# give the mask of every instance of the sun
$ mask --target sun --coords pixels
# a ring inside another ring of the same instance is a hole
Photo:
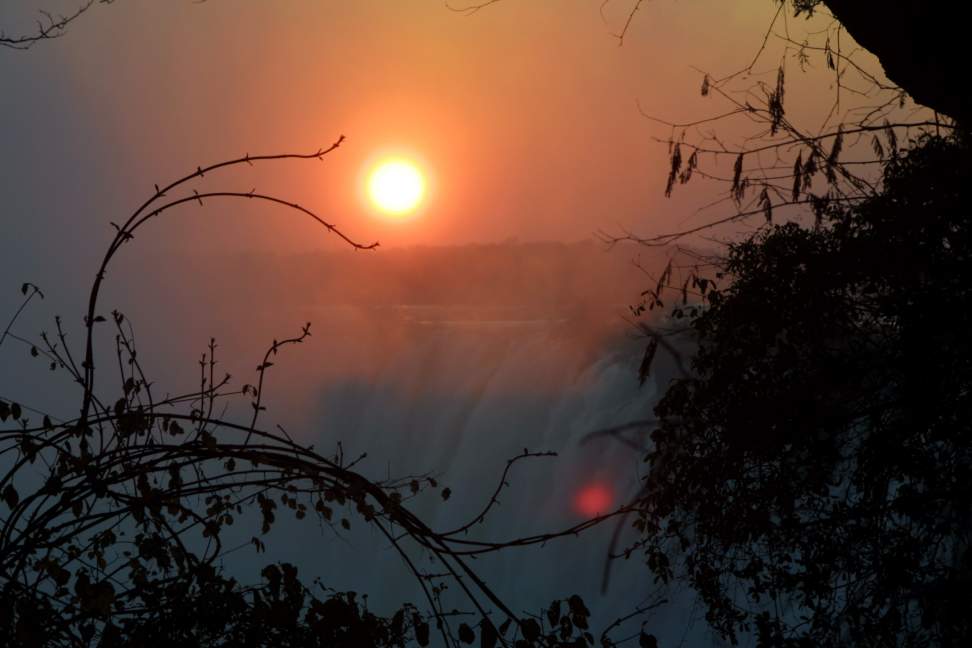
[[[406,159],[390,159],[379,163],[371,172],[367,181],[368,194],[374,205],[381,211],[391,215],[401,216],[414,211],[422,201],[426,188],[425,178],[416,164]]]

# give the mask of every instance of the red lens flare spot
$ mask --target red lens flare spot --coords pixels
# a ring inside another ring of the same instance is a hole
[[[613,496],[610,489],[606,485],[597,483],[593,483],[585,486],[579,491],[575,498],[575,508],[582,514],[589,517],[594,517],[609,512],[612,508]]]

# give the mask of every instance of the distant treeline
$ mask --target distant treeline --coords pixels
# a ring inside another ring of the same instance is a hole
[[[642,290],[653,284],[669,260],[668,252],[617,248],[609,250],[596,241],[574,242],[505,243],[434,247],[428,246],[378,250],[374,252],[332,251],[295,255],[252,253],[212,256],[204,259],[187,256],[168,266],[177,268],[175,273],[158,271],[159,266],[149,262],[142,264],[146,276],[139,279],[165,284],[188,283],[190,291],[212,292],[212,288],[233,281],[236,296],[248,293],[262,302],[369,305],[455,305],[534,307],[550,309],[607,306],[624,308],[639,301]],[[180,281],[182,271],[189,273]]]

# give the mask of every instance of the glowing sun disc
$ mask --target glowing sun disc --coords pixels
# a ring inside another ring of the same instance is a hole
[[[382,211],[394,215],[399,215],[407,213],[415,209],[421,201],[425,193],[425,180],[421,172],[416,165],[406,160],[397,159],[384,162],[380,164],[373,170],[368,179],[368,193],[375,206]]]

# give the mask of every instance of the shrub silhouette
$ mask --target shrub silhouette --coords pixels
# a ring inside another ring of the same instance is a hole
[[[6,513],[0,520],[0,634],[10,646],[173,646],[218,645],[273,646],[426,646],[438,635],[444,645],[470,644],[478,638],[483,646],[594,645],[584,602],[575,594],[534,617],[514,613],[468,563],[478,555],[575,534],[619,513],[615,512],[551,533],[499,542],[479,542],[467,534],[491,513],[517,462],[554,453],[525,451],[509,460],[491,499],[455,530],[435,531],[408,510],[408,500],[426,488],[440,489],[445,500],[451,491],[428,475],[374,481],[361,474],[342,456],[328,457],[292,440],[284,430],[261,427],[266,377],[280,353],[312,336],[309,322],[292,337],[273,341],[257,366],[255,383],[235,387],[228,376],[218,376],[215,339],[203,356],[200,389],[190,393],[163,396],[140,365],[131,322],[117,310],[104,315],[98,299],[115,255],[134,240],[140,226],[179,207],[199,208],[214,200],[258,200],[311,219],[355,249],[374,249],[378,243],[360,244],[301,205],[273,195],[192,187],[196,183],[210,183],[222,168],[285,161],[320,160],[340,146],[342,140],[309,154],[248,155],[197,169],[153,193],[116,231],[92,284],[86,315],[84,349],[80,356],[72,349],[60,318],[55,318],[55,333],[33,342],[12,332],[17,316],[42,291],[31,283],[22,285],[24,300],[0,341],[26,344],[32,357],[70,375],[78,387],[79,416],[64,421],[40,412],[41,421],[18,404],[0,399],[0,455],[4,456],[0,493]],[[260,584],[246,585],[224,574],[219,566],[227,553],[221,539],[225,530],[246,515],[257,515],[262,531],[250,541],[256,553],[266,550],[265,535],[283,514],[346,529],[363,522],[379,530],[403,558],[425,594],[422,608],[407,603],[388,617],[375,615],[355,592],[337,592],[301,581],[296,567],[286,563],[265,565]],[[121,394],[99,388],[98,357],[115,356]],[[437,575],[420,571],[404,545],[405,539],[435,558],[442,570]],[[446,611],[440,598],[448,583],[459,588],[469,602],[470,612]],[[248,423],[220,418],[221,405],[243,399],[252,410]],[[99,355],[96,347],[110,328],[114,353]],[[620,621],[607,628],[598,640],[606,646]]]
[[[761,645],[960,645],[972,632],[964,604],[972,577],[969,526],[970,427],[969,315],[972,311],[972,223],[968,220],[972,161],[967,139],[925,137],[885,165],[884,191],[851,207],[829,205],[818,229],[808,229],[793,223],[766,228],[753,238],[731,245],[720,271],[732,282],[706,292],[704,306],[690,322],[699,346],[692,363],[693,376],[675,381],[656,408],[659,421],[648,456],[650,467],[636,524],[645,533],[638,547],[659,579],[686,578],[705,600],[708,622],[730,640],[751,632]]]

